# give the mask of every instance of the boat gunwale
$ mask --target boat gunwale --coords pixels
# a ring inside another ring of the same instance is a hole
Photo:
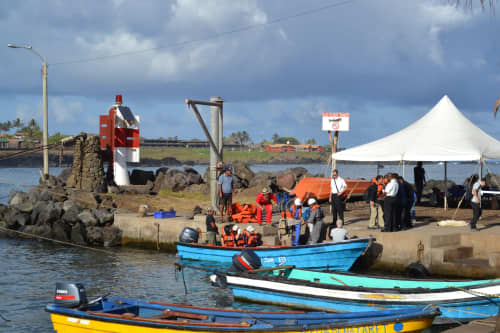
[[[256,281],[263,280],[270,282],[281,283],[300,286],[313,287],[319,289],[350,291],[358,292],[396,294],[436,294],[444,292],[459,291],[476,294],[469,298],[461,299],[459,300],[462,301],[467,299],[490,298],[483,295],[482,296],[470,289],[474,289],[495,286],[500,286],[500,281],[494,282],[490,282],[463,287],[451,287],[432,289],[419,287],[415,288],[382,288],[355,286],[351,286],[335,285],[318,282],[313,282],[304,280],[282,277],[284,276],[274,276],[244,272],[237,273],[235,272],[225,272],[226,275],[237,277],[241,277]],[[244,287],[255,289],[276,290],[274,289],[253,287],[244,285]],[[333,299],[329,296],[316,296],[314,297],[319,297]],[[405,279],[411,281],[416,281],[418,280]],[[395,304],[401,304],[401,302],[395,302]],[[421,304],[417,302],[414,304]],[[465,291],[460,289],[466,289]],[[296,295],[298,293],[292,293]],[[389,302],[384,302],[384,304]]]
[[[377,238],[371,237],[364,237],[362,238],[356,238],[338,242],[327,242],[315,244],[310,244],[294,246],[270,245],[266,245],[259,247],[227,247],[216,245],[212,245],[193,243],[186,243],[177,241],[174,243],[177,247],[179,245],[193,248],[208,249],[226,250],[235,251],[240,251],[245,249],[252,250],[257,252],[264,251],[278,250],[283,249],[303,249],[308,248],[323,247],[335,245],[355,243],[362,242],[368,242],[367,247],[370,245],[370,241],[375,242]]]
[[[237,329],[237,331],[248,332],[293,331],[302,332],[306,330],[331,329],[336,328],[340,329],[345,327],[370,326],[389,324],[399,322],[431,319],[431,324],[436,317],[442,313],[437,309],[430,309],[422,308],[421,313],[415,314],[406,314],[396,315],[392,318],[387,318],[382,320],[366,319],[360,322],[356,322],[345,320],[332,323],[290,325],[284,324],[282,325],[270,324],[271,327],[252,328],[252,326],[246,327],[231,326],[227,327],[212,327],[205,325],[194,325],[190,322],[179,325],[176,323],[168,323],[141,321],[140,320],[134,321],[129,318],[117,318],[105,316],[95,315],[86,311],[80,311],[72,309],[59,307],[53,304],[50,304],[45,307],[45,311],[49,313],[66,317],[74,317],[82,319],[93,320],[104,322],[109,322],[124,325],[138,326],[156,328],[171,328],[186,331],[190,330],[195,331],[227,331],[231,332],[230,329]]]

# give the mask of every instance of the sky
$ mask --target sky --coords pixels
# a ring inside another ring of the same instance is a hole
[[[171,137],[204,139],[204,135],[192,111],[185,106],[184,99],[209,100],[212,95],[224,98],[224,136],[236,131],[246,130],[255,142],[271,138],[273,134],[296,137],[300,142],[313,138],[319,143],[328,144],[328,134],[320,129],[322,112],[345,112],[350,114],[350,131],[340,133],[339,147],[350,147],[368,142],[400,130],[421,117],[446,93],[465,116],[493,137],[500,139],[500,119],[493,119],[493,106],[500,93],[500,17],[489,10],[465,9],[446,0],[273,0],[144,0],[89,0],[83,1],[25,0],[0,2],[0,39],[4,47],[0,49],[0,122],[15,119],[42,121],[42,96],[41,59],[27,49],[8,49],[7,44],[31,45],[48,62],[48,83],[49,133],[75,134],[81,132],[98,133],[99,115],[107,114],[116,94],[122,94],[125,105],[141,118],[140,135],[147,138]],[[201,107],[202,116],[209,122],[209,109]]]

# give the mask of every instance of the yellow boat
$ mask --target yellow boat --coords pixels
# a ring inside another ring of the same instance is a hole
[[[386,333],[419,332],[431,326],[434,319],[441,312],[430,307],[420,307],[398,310],[379,310],[366,312],[342,313],[287,311],[256,311],[200,307],[153,302],[144,302],[114,297],[103,297],[87,303],[83,286],[76,284],[61,284],[57,283],[55,303],[47,305],[45,309],[50,315],[54,330],[61,333],[117,332],[138,333],[161,332],[252,332],[337,333]]]

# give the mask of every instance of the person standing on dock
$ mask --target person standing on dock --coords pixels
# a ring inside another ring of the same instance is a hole
[[[373,182],[368,189],[368,198],[370,206],[370,218],[369,222],[368,229],[375,229],[379,228],[384,229],[384,217],[383,208],[379,200],[378,195],[378,191],[379,185],[383,183],[383,178],[380,174],[375,178],[373,178]]]
[[[340,220],[344,221],[344,204],[343,200],[344,198],[344,194],[347,188],[347,185],[343,178],[339,177],[337,168],[332,171],[331,188],[331,194],[329,198],[329,202],[331,206],[333,218],[332,225],[334,227],[336,226],[337,216]]]
[[[415,167],[414,168],[414,180],[416,191],[417,199],[417,203],[420,203],[423,189],[426,183],[425,173],[425,169],[422,166],[422,162],[417,162],[417,166]]]
[[[395,231],[396,223],[396,216],[397,196],[399,189],[399,185],[396,178],[393,174],[390,173],[386,175],[388,182],[384,189],[385,196],[384,205],[384,228],[381,232],[391,232]]]
[[[207,211],[206,222],[206,239],[208,244],[216,245],[216,235],[218,234],[218,230],[215,223],[214,213],[214,209],[210,207],[209,207]]]
[[[234,190],[234,183],[233,178],[231,174],[231,167],[226,167],[225,173],[220,175],[219,180],[218,178],[219,200],[220,216],[221,222],[224,222],[224,212],[225,210],[227,217],[228,222],[232,215],[232,198]]]
[[[323,223],[324,216],[324,212],[320,206],[314,198],[309,198],[308,203],[311,209],[311,213],[307,222],[308,224],[313,226],[309,237],[308,244],[312,244],[321,243],[322,240],[321,237],[324,226],[324,221]]]
[[[257,208],[257,223],[261,224],[262,222],[262,212],[264,208],[266,211],[266,222],[271,225],[272,213],[272,208],[273,202],[277,203],[277,197],[266,188],[264,188],[261,193],[258,194],[256,198]]]
[[[478,231],[476,225],[482,213],[481,205],[482,193],[482,187],[485,186],[485,178],[479,180],[479,176],[475,173],[472,177],[471,182],[473,184],[472,189],[472,195],[471,204],[473,211],[473,216],[470,222],[470,227],[471,231]]]

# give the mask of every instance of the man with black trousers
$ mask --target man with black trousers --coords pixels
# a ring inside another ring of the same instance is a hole
[[[347,185],[343,178],[338,176],[338,170],[334,169],[332,172],[331,185],[331,194],[329,200],[332,209],[333,221],[331,227],[335,227],[337,224],[337,217],[344,222],[344,201],[343,203],[344,194],[347,188]]]
[[[388,183],[383,190],[385,194],[384,207],[384,228],[381,232],[391,232],[395,231],[396,223],[396,210],[398,202],[397,201],[397,196],[399,188],[399,184],[393,174],[389,173],[386,176]]]

